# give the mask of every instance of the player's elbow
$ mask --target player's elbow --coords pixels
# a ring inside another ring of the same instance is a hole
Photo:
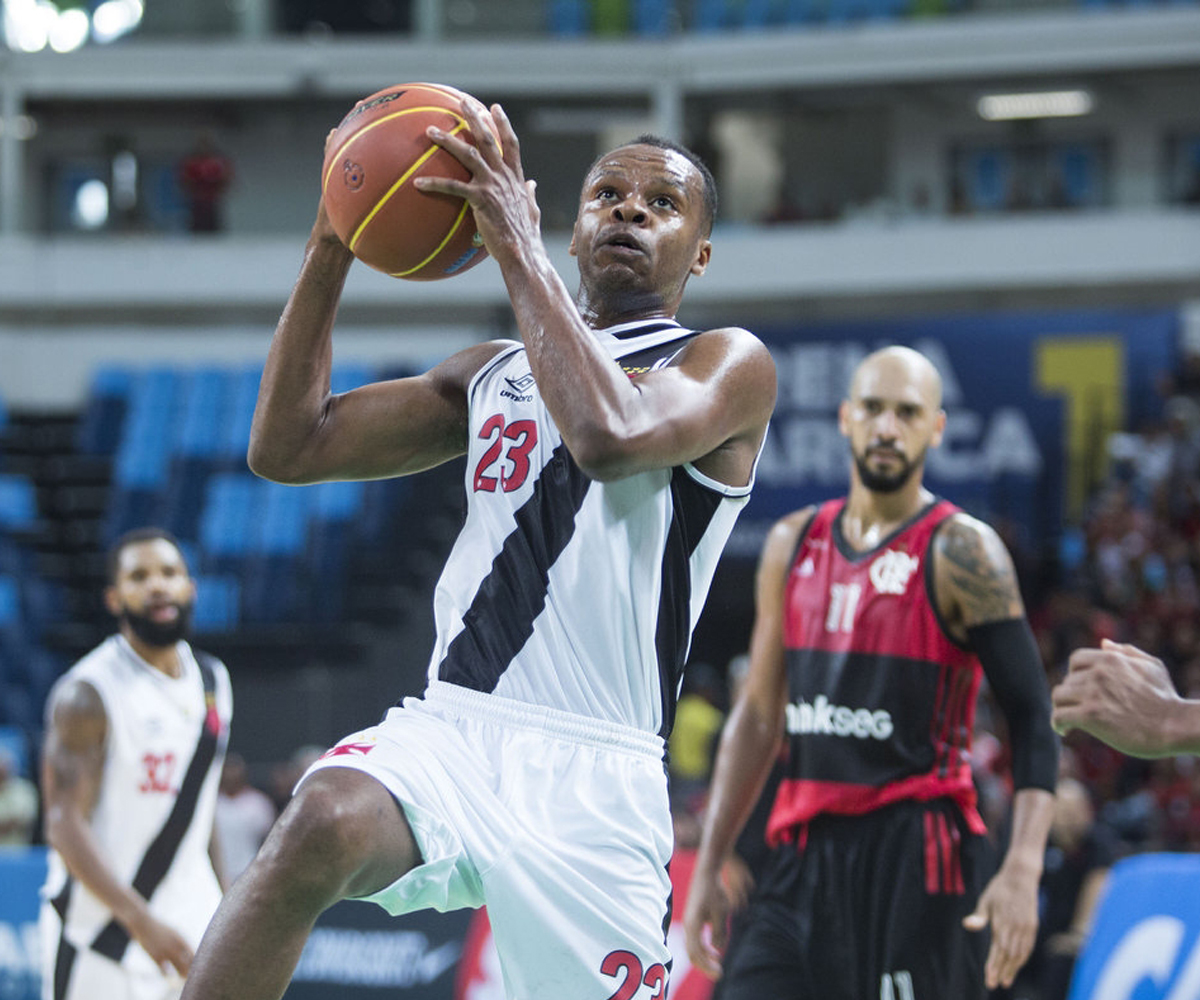
[[[271,450],[256,445],[252,442],[247,452],[247,464],[251,472],[260,478],[279,483],[291,483],[286,463],[282,462]]]
[[[303,485],[313,481],[302,463],[295,457],[284,454],[278,448],[270,447],[252,438],[247,453],[247,466],[256,476],[269,481],[285,485]]]
[[[623,446],[621,441],[611,435],[598,434],[589,436],[576,444],[568,446],[572,456],[582,472],[592,481],[606,482],[622,479],[637,471],[633,452],[628,448]]]
[[[66,848],[70,840],[70,831],[79,824],[79,817],[74,811],[59,804],[50,803],[45,807],[43,815],[43,833],[47,846],[61,854],[66,853]]]

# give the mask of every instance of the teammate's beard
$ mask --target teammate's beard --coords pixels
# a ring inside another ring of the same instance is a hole
[[[895,472],[888,473],[878,472],[867,465],[867,455],[854,454],[853,458],[857,469],[859,478],[864,487],[870,491],[885,494],[898,491],[908,482],[916,471],[922,467],[925,456],[925,449],[912,462],[902,456],[898,456],[901,464]]]
[[[192,602],[175,604],[179,613],[172,622],[157,622],[148,617],[126,609],[122,611],[120,618],[141,641],[152,647],[166,647],[171,646],[188,635],[190,630],[193,607]]]

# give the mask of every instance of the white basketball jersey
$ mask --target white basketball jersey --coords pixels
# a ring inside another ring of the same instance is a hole
[[[101,697],[108,721],[104,769],[99,797],[89,822],[106,861],[118,880],[138,887],[148,897],[151,913],[181,933],[195,949],[220,899],[220,888],[208,854],[219,783],[232,713],[231,685],[226,667],[212,657],[204,657],[212,691],[208,695],[201,668],[187,642],[178,643],[181,676],[173,679],[142,660],[122,636],[114,635],[84,657],[57,682],[56,688],[76,679],[88,682]],[[134,941],[126,945],[121,933],[113,930],[111,911],[68,872],[60,856],[52,850],[43,894],[61,913],[65,938],[78,949],[92,948],[133,968],[154,963]]]
[[[591,481],[573,460],[540,396],[523,346],[502,351],[475,376],[469,388],[469,446],[466,473],[467,517],[435,591],[436,641],[428,676],[487,693],[612,722],[665,736],[670,728],[693,628],[702,608],[721,552],[752,485],[733,488],[704,476],[690,465],[653,470],[610,482]],[[622,324],[595,333],[630,377],[665,366],[694,334],[668,319]]]

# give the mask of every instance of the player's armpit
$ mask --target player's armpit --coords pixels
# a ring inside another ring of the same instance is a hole
[[[1025,613],[1015,569],[1010,555],[994,529],[969,515],[958,514],[949,519],[938,529],[933,542],[935,599],[940,614],[954,638],[961,642],[970,627],[1022,617]]]

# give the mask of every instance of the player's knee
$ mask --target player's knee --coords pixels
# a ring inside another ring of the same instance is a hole
[[[371,835],[361,796],[355,794],[355,783],[332,781],[327,771],[313,775],[303,783],[283,813],[271,839],[275,841],[272,854],[274,862],[294,874],[335,888],[348,882],[371,856]]]

